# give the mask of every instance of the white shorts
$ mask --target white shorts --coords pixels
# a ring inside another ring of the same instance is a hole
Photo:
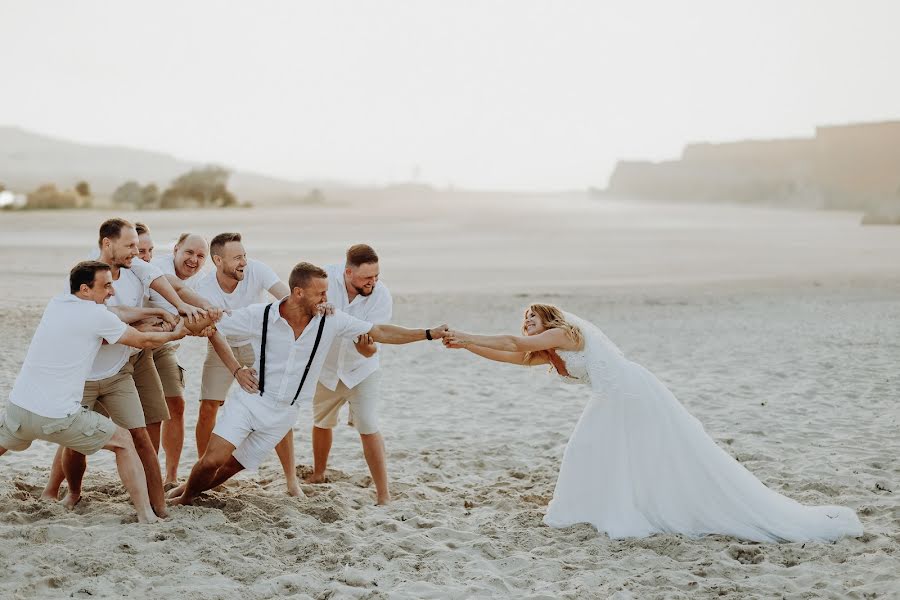
[[[271,454],[275,447],[292,428],[298,417],[299,404],[293,405],[272,402],[259,396],[250,396],[245,393],[235,394],[225,403],[216,423],[213,433],[221,437],[236,447],[233,456],[245,469],[254,470]]]
[[[360,434],[371,434],[379,432],[379,425],[377,411],[380,396],[379,392],[380,372],[376,371],[353,388],[349,388],[340,380],[335,390],[330,390],[319,382],[313,401],[313,417],[315,426],[324,429],[332,429],[337,425],[339,409],[345,404],[349,404],[348,419],[348,424],[355,427]]]

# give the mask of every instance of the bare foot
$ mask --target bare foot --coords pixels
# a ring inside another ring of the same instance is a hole
[[[313,473],[303,480],[309,484],[313,484],[326,483],[328,480],[324,473],[316,474],[318,473]]]
[[[73,494],[72,492],[68,492],[61,502],[62,504],[67,510],[73,510],[80,500],[82,495],[78,494]]]
[[[45,489],[40,496],[40,500],[45,501],[52,502],[56,502],[58,499],[58,490],[56,493],[52,493]]]
[[[183,495],[170,499],[170,505],[178,505],[189,506],[193,503],[193,498],[188,498]]]
[[[184,492],[187,484],[180,484],[170,490],[166,494],[166,498],[170,500],[180,497]]]
[[[177,478],[175,478],[170,480],[166,480],[163,485],[164,491],[167,492],[172,489],[178,487],[179,485]]]
[[[376,505],[382,506],[390,504],[391,498],[389,491],[384,494],[377,494]]]
[[[304,493],[300,487],[299,480],[297,477],[293,477],[293,478],[287,481],[287,490],[289,495],[293,497],[306,497],[305,493]]]
[[[150,524],[159,522],[159,518],[151,510],[146,514],[138,513],[138,522],[145,524]]]
[[[167,512],[165,503],[160,507],[156,506],[152,506],[153,511],[158,518],[164,519],[168,517],[168,513]]]

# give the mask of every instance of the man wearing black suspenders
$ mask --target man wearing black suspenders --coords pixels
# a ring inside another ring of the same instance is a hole
[[[386,324],[374,325],[338,311],[331,315],[320,314],[320,306],[327,301],[328,279],[325,270],[302,261],[292,271],[289,280],[290,294],[278,302],[266,305],[259,304],[234,311],[219,322],[217,335],[249,336],[257,358],[254,368],[242,367],[225,344],[216,344],[222,351],[221,358],[241,384],[241,390],[225,405],[206,450],[193,468],[187,483],[170,492],[176,504],[190,504],[198,494],[219,485],[245,468],[256,469],[296,422],[300,403],[311,401],[317,381],[332,343],[337,338],[352,339],[367,333],[373,341],[388,344],[401,344],[442,338],[447,330],[446,325],[430,329],[412,329]]]

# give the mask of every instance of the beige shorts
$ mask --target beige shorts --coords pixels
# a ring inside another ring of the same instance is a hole
[[[174,397],[183,397],[184,393],[184,371],[178,363],[177,352],[180,344],[174,343],[169,343],[152,350],[153,361],[160,379],[165,398]]]
[[[230,370],[226,367],[210,344],[208,344],[206,359],[203,365],[200,400],[217,400],[223,403],[234,379]],[[241,346],[231,348],[236,360],[243,366],[253,367],[255,360],[252,344],[246,344]]]
[[[107,445],[115,433],[116,425],[108,418],[89,410],[85,407],[70,416],[61,418],[52,418],[44,417],[11,403],[0,417],[0,447],[15,451],[22,451],[28,448],[35,439],[45,440],[87,455],[92,454]]]
[[[85,382],[82,404],[90,409],[95,410],[110,417],[115,424],[127,429],[136,429],[168,419],[169,414],[161,383],[153,361],[152,352],[146,350],[132,356],[116,375],[102,380]]]
[[[343,382],[339,381],[336,390],[332,391],[319,383],[313,400],[313,417],[315,426],[324,429],[332,429],[337,425],[339,409],[345,404],[349,404],[348,419],[348,425],[354,426],[360,434],[371,434],[379,432],[379,424],[377,414],[377,406],[379,401],[380,377],[380,372],[376,371],[350,390]]]

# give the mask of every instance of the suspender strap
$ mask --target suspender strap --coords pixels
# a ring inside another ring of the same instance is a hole
[[[301,391],[310,369],[322,336],[326,318],[326,314],[322,314],[316,337],[308,362],[306,366],[299,385],[291,404],[294,405]]]
[[[265,373],[266,347],[269,315],[272,304],[272,302],[265,307],[262,328],[262,335],[260,357],[260,364],[259,383],[258,387],[260,396],[263,396],[264,391]]]

